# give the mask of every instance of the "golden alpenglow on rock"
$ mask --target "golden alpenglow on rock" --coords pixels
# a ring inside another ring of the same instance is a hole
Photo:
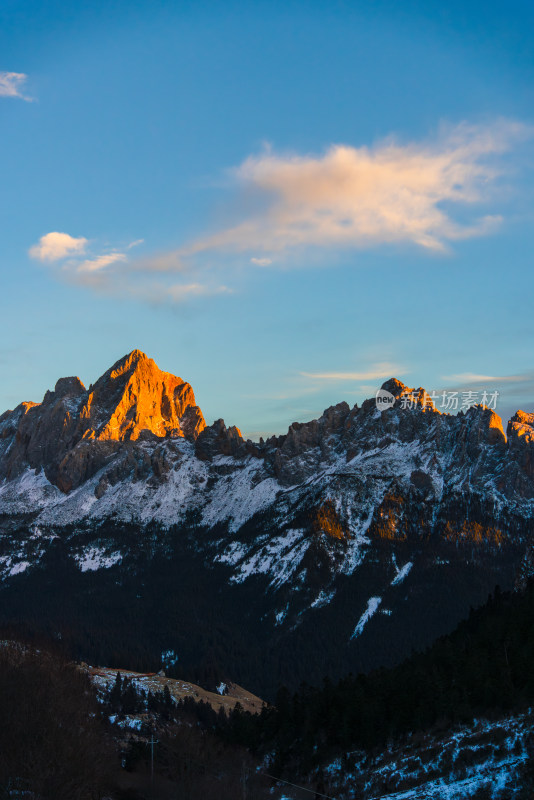
[[[192,387],[180,378],[160,370],[154,361],[137,349],[115,363],[88,391],[78,377],[61,378],[56,384],[54,391],[48,391],[40,404],[23,403],[0,417],[3,438],[0,442],[0,473],[12,479],[29,467],[38,471],[43,470],[47,478],[65,492],[72,490],[96,473],[120,450],[143,436],[171,439],[180,438],[196,439],[206,426],[201,410],[196,405]]]
[[[100,378],[91,391],[79,417],[88,420],[89,425],[83,437],[103,440],[137,440],[143,431],[148,431],[159,437],[178,437],[189,436],[196,438],[206,425],[201,411],[196,404],[192,387],[180,378],[159,369],[155,362],[139,350],[135,350],[116,363]]]

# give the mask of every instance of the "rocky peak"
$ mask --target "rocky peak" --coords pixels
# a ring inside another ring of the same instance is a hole
[[[196,438],[206,425],[201,411],[196,404],[192,387],[180,378],[159,369],[155,362],[139,350],[135,350],[118,361],[91,387],[80,415],[85,424],[84,438],[121,441],[138,439],[143,432],[148,432],[160,437],[178,437],[185,436]]]
[[[2,418],[5,422],[5,442],[0,451],[0,477],[14,477],[28,467],[44,470],[48,478],[66,492],[75,487],[92,475],[125,443],[147,435],[162,438],[186,437],[195,439],[206,425],[201,411],[196,404],[192,387],[180,378],[159,369],[155,362],[139,350],[135,350],[118,361],[87,391],[78,377],[60,378],[53,392],[48,390],[41,404],[25,404]]]
[[[431,397],[423,387],[415,388],[406,385],[396,378],[391,378],[382,384],[381,391],[386,391],[394,397],[396,402],[389,407],[385,409],[388,413],[392,408],[410,411],[416,409],[423,412],[438,412]],[[362,409],[365,414],[374,413],[376,409],[376,398],[372,397],[364,401],[362,405]]]
[[[86,392],[85,386],[78,377],[68,377],[64,378],[60,378],[56,383],[54,393],[57,397],[74,396],[80,396]]]
[[[397,379],[393,377],[384,382],[381,387],[382,390],[387,391],[395,397],[397,398],[401,396],[406,390],[410,391],[406,385]]]
[[[518,437],[524,436],[529,437],[534,437],[534,414],[518,410],[510,420],[508,424],[508,434],[514,434]]]
[[[344,401],[336,405],[326,408],[320,418],[304,423],[291,423],[281,449],[287,455],[298,454],[307,448],[320,446],[329,436],[341,433],[346,419],[350,411],[349,405]]]

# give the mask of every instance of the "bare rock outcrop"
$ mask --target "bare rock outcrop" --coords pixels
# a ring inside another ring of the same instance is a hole
[[[267,441],[265,448],[267,462],[280,482],[286,485],[294,484],[306,479],[321,463],[328,462],[338,452],[350,407],[346,402],[342,402],[325,410],[320,418],[306,423],[293,423],[284,437],[273,437]]]
[[[525,412],[518,410],[508,423],[507,431],[510,450],[519,467],[517,479],[519,484],[527,490],[531,487],[531,483],[534,478],[534,414]],[[525,477],[530,479],[525,483]]]
[[[195,450],[197,457],[202,460],[212,460],[215,456],[219,455],[239,457],[247,454],[246,445],[239,429],[235,426],[227,427],[222,419],[218,419],[210,426],[205,428],[196,439]]]

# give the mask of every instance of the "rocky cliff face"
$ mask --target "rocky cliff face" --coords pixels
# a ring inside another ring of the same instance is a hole
[[[53,392],[48,391],[41,404],[24,403],[12,412],[6,412],[0,419],[0,434],[3,444],[0,454],[0,476],[12,480],[29,467],[43,472],[49,481],[66,493],[90,478],[112,458],[120,453],[125,444],[139,440],[185,437],[194,440],[205,427],[202,413],[196,404],[192,387],[176,376],[161,371],[153,360],[136,349],[112,366],[88,391],[77,377],[63,378],[58,381]]]
[[[165,592],[178,592],[177,603],[199,603],[198,591],[186,590],[190,574],[206,582],[205,597],[217,588],[217,607],[230,629],[249,626],[252,639],[268,635],[278,642],[271,655],[277,665],[298,646],[309,662],[312,644],[325,648],[323,672],[385,663],[452,627],[471,606],[483,601],[498,582],[503,588],[521,580],[532,560],[531,535],[534,516],[534,415],[516,412],[505,433],[499,416],[481,405],[454,416],[437,412],[422,389],[414,390],[392,378],[383,387],[396,398],[390,409],[378,411],[374,398],[352,408],[343,402],[326,410],[318,420],[292,424],[286,434],[258,443],[244,441],[239,430],[219,420],[207,428],[189,384],[163,371],[137,350],[117,363],[87,390],[77,378],[61,379],[39,405],[26,403],[0,417],[0,574],[4,580],[4,601],[23,579],[31,586],[36,568],[61,551],[61,567],[102,575],[104,597],[120,575],[135,574],[143,584],[155,557],[169,558],[178,547],[182,583],[177,585],[175,573]],[[235,597],[247,598],[236,623]],[[155,597],[165,590],[160,577],[153,588]],[[254,676],[244,673],[238,679],[254,686]],[[185,643],[162,642],[178,651]],[[408,394],[417,402],[405,404]]]

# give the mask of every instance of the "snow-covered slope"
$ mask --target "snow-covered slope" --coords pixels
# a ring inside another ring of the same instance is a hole
[[[117,574],[143,574],[152,558],[180,548],[181,557],[210,575],[209,581],[238,597],[244,592],[254,599],[246,613],[280,637],[312,636],[310,626],[334,624],[337,646],[359,654],[376,651],[375,662],[396,659],[379,640],[385,637],[395,652],[410,617],[413,630],[407,648],[453,626],[470,605],[482,601],[496,584],[511,585],[528,548],[534,508],[534,419],[519,411],[508,425],[508,439],[497,414],[480,405],[456,416],[438,413],[423,390],[413,390],[393,379],[383,385],[397,400],[388,410],[379,411],[373,398],[351,409],[345,402],[326,410],[320,419],[290,426],[287,435],[255,443],[243,440],[237,427],[227,428],[221,419],[207,428],[189,385],[161,370],[137,350],[110,368],[88,391],[77,378],[61,379],[40,405],[24,404],[0,417],[0,572],[5,596],[24,579],[30,586],[36,569],[48,569],[52,558],[81,575],[101,573],[111,586]],[[447,596],[450,582],[460,583],[455,595]]]
[[[459,727],[451,731],[409,737],[406,742],[396,744],[375,755],[357,751],[347,754],[327,765],[325,772],[329,780],[329,789],[340,800],[454,800],[485,798],[500,800],[517,796],[526,797],[523,772],[531,756],[532,716],[529,712],[494,720],[481,719],[468,726]]]

